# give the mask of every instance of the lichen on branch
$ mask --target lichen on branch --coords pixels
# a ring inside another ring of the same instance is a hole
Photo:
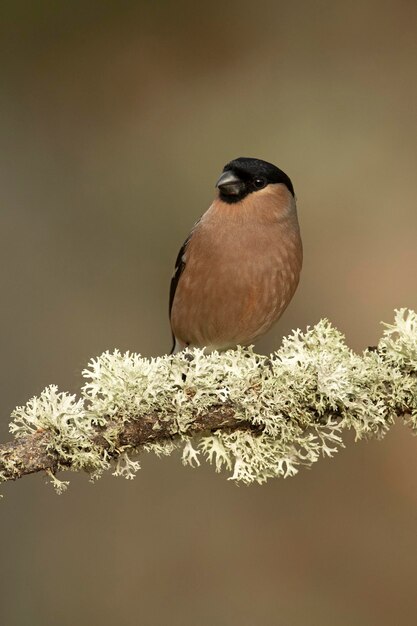
[[[387,325],[377,348],[357,355],[347,347],[343,335],[325,319],[303,332],[297,330],[284,340],[280,349],[268,357],[258,355],[251,349],[240,348],[222,353],[204,354],[203,350],[188,350],[176,355],[147,359],[133,353],[107,352],[90,361],[83,373],[86,382],[79,398],[49,386],[39,395],[13,411],[10,429],[16,439],[0,446],[0,481],[12,480],[37,471],[46,471],[59,492],[68,484],[55,477],[59,470],[85,470],[93,480],[110,468],[115,475],[133,478],[140,466],[131,456],[141,450],[163,455],[181,447],[183,463],[197,467],[203,458],[213,464],[216,471],[229,470],[231,480],[247,483],[264,483],[268,478],[294,475],[301,466],[310,466],[322,456],[331,456],[343,445],[342,430],[353,429],[357,438],[384,435],[397,416],[402,416],[417,431],[417,314],[409,309],[396,310],[394,325]]]

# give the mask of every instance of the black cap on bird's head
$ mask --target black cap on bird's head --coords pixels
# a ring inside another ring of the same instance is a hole
[[[285,185],[294,197],[294,189],[290,178],[281,170],[272,164],[262,160],[254,158],[241,157],[231,161],[224,166],[223,172],[216,185],[219,189],[220,198],[227,203],[235,203],[241,200],[250,193],[255,192],[265,187],[269,184],[275,184],[280,183]]]

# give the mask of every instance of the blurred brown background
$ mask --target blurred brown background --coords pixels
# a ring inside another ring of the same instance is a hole
[[[394,307],[417,307],[416,273],[417,187],[417,4],[408,0],[350,3],[325,1],[196,3],[186,2],[38,1],[1,3],[0,159],[1,237],[1,439],[6,441],[9,412],[51,382],[76,393],[82,383],[80,373],[90,357],[116,347],[158,356],[171,348],[167,312],[167,291],[176,253],[192,224],[212,201],[214,183],[226,161],[238,156],[256,156],[272,161],[291,174],[296,190],[305,249],[305,263],[300,287],[282,322],[257,348],[265,353],[278,347],[283,334],[328,316],[357,351],[376,342],[382,331],[380,320],[392,321]],[[247,488],[237,487],[205,465],[198,470],[182,468],[178,458],[142,457],[143,469],[132,484],[108,475],[92,487],[84,476],[73,476],[68,494],[58,497],[39,475],[2,487],[0,618],[1,626],[166,625],[366,626],[416,624],[417,530],[417,442],[400,423],[383,442],[350,443],[334,460],[321,462],[293,479]]]

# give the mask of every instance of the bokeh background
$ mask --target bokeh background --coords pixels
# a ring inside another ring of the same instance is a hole
[[[258,156],[277,164],[291,175],[297,194],[306,261],[299,290],[279,325],[256,347],[264,353],[278,348],[283,335],[327,317],[346,334],[349,345],[357,351],[376,343],[382,331],[381,320],[392,321],[394,307],[416,307],[417,229],[417,3],[407,0],[369,0],[347,3],[318,0],[209,3],[130,1],[5,1],[0,6],[0,48],[1,364],[1,440],[8,439],[9,412],[51,383],[76,393],[82,383],[81,372],[89,358],[114,347],[158,356],[171,348],[167,312],[167,291],[176,253],[192,224],[209,205],[223,164],[236,156]],[[366,626],[415,624],[417,563],[417,440],[399,423],[382,442],[349,443],[344,451],[289,480],[275,480],[262,487],[237,487],[205,465],[197,470],[182,468],[178,456],[160,460],[143,455],[141,472],[133,483],[107,476],[92,487],[84,476],[72,476],[69,492],[59,498],[38,474],[4,487],[0,516],[1,567],[0,622],[3,626],[165,625]]]

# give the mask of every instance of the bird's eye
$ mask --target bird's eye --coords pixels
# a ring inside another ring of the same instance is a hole
[[[258,178],[254,180],[254,185],[257,190],[264,188],[266,186],[267,182],[264,178]]]

